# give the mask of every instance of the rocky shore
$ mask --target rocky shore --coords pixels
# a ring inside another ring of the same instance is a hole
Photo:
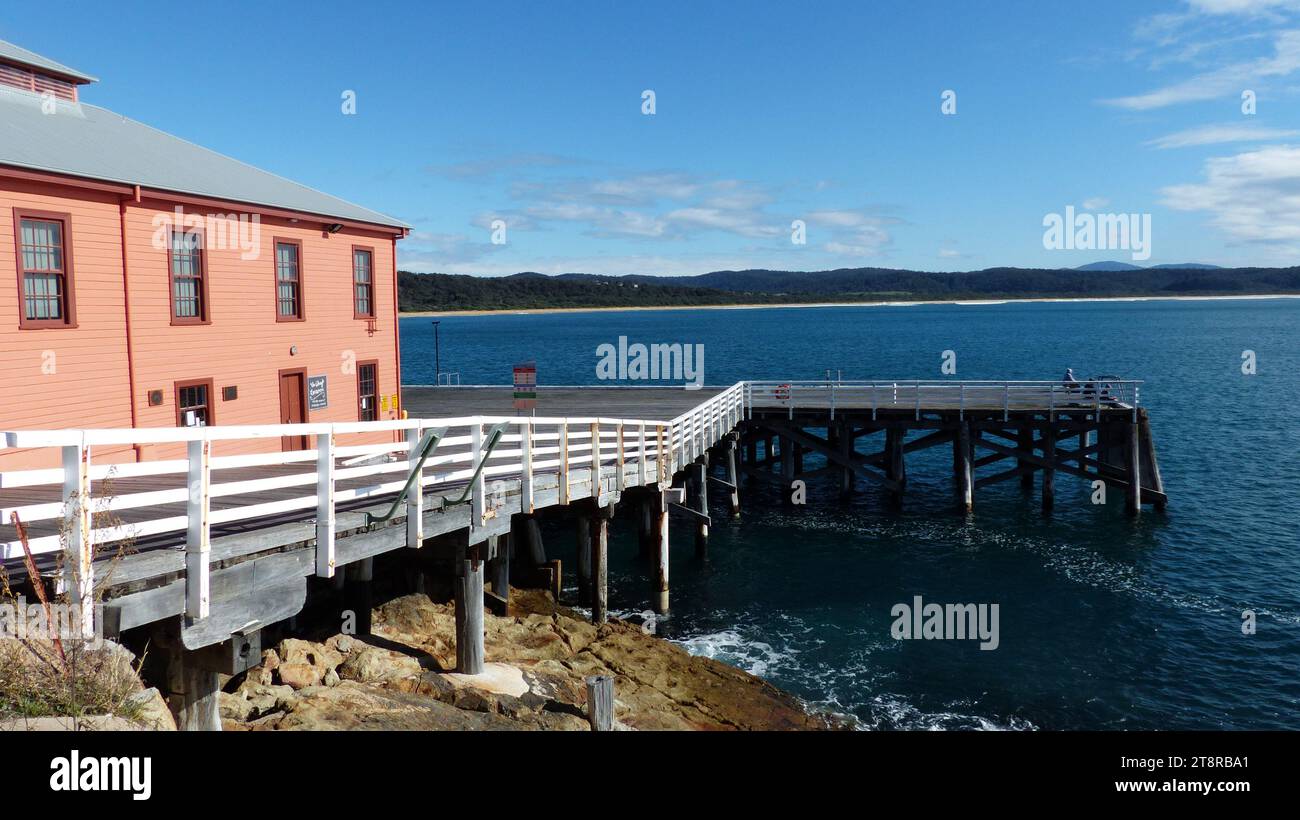
[[[587,730],[585,676],[614,675],[616,730],[797,730],[843,728],[839,720],[808,712],[794,697],[745,672],[707,658],[695,657],[676,645],[643,632],[640,626],[614,620],[598,629],[575,612],[555,605],[547,593],[514,589],[507,617],[486,616],[486,673],[472,677],[455,674],[454,613],[451,604],[439,604],[422,595],[406,595],[374,609],[370,636],[328,635],[317,641],[287,639],[264,651],[262,664],[229,681],[219,700],[225,730],[336,730],[340,729],[417,730],[488,729],[517,730]]]

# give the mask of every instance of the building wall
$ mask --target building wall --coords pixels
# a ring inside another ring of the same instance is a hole
[[[280,421],[279,371],[304,368],[307,376],[327,376],[328,407],[307,412],[307,422],[357,421],[357,362],[377,361],[381,420],[398,418],[398,405],[390,399],[398,393],[393,280],[392,235],[350,228],[328,235],[315,223],[260,217],[254,258],[247,258],[234,239],[223,246],[211,235],[205,248],[208,283],[208,325],[172,325],[167,246],[155,247],[155,232],[161,237],[175,215],[173,203],[146,199],[126,204],[126,240],[135,395],[129,396],[118,196],[36,184],[0,182],[0,333],[0,379],[0,428],[130,427],[132,399],[138,426],[176,426],[176,382],[211,378],[213,422],[219,425],[275,424]],[[20,331],[11,198],[20,206],[70,213],[78,328]],[[274,238],[299,240],[305,321],[276,322]],[[355,244],[373,249],[375,321],[353,318],[352,249]],[[145,445],[138,454],[129,448],[93,452],[94,462],[182,457],[181,445]],[[54,453],[28,454],[0,451],[0,470],[54,465]],[[214,444],[215,456],[281,449],[279,439]],[[42,353],[49,348],[56,352],[58,367],[53,376],[41,374]],[[349,437],[346,444],[392,440],[392,433]],[[9,385],[41,385],[31,397]],[[223,387],[237,387],[237,399],[222,400]],[[149,394],[161,390],[162,404],[150,406]],[[205,210],[187,206],[184,213],[205,216]]]
[[[64,428],[93,424],[106,427],[131,427],[125,336],[124,292],[122,287],[119,199],[116,195],[0,179],[0,430]],[[15,207],[69,214],[77,326],[72,328],[19,329],[19,298],[15,236]],[[49,453],[0,450],[0,469],[28,466],[54,466]],[[130,449],[117,448],[100,454],[111,461],[130,457]]]

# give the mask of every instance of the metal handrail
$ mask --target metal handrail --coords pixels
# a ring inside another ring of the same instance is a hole
[[[454,500],[449,502],[445,496],[439,496],[439,502],[438,511],[467,502],[491,454],[503,435],[506,423],[498,423],[490,428],[482,455],[469,480],[460,496]]]
[[[404,503],[411,489],[413,483],[417,482],[420,476],[426,459],[435,450],[446,433],[447,427],[430,429],[422,435],[419,447],[419,455],[416,464],[411,468],[406,482],[386,513],[379,515],[374,515],[369,512],[364,513],[366,526],[389,520],[395,515],[399,506]],[[417,487],[417,492],[422,491]]]

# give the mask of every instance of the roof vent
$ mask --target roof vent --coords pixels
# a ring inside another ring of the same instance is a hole
[[[49,93],[59,99],[77,102],[79,85],[95,82],[96,78],[84,74],[64,65],[7,42],[0,40],[0,85],[19,89],[40,95]]]

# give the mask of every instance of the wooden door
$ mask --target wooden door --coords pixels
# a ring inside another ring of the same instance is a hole
[[[281,372],[279,384],[281,420],[283,424],[306,423],[305,371]],[[287,451],[308,449],[308,436],[284,436],[282,440],[282,450]]]

